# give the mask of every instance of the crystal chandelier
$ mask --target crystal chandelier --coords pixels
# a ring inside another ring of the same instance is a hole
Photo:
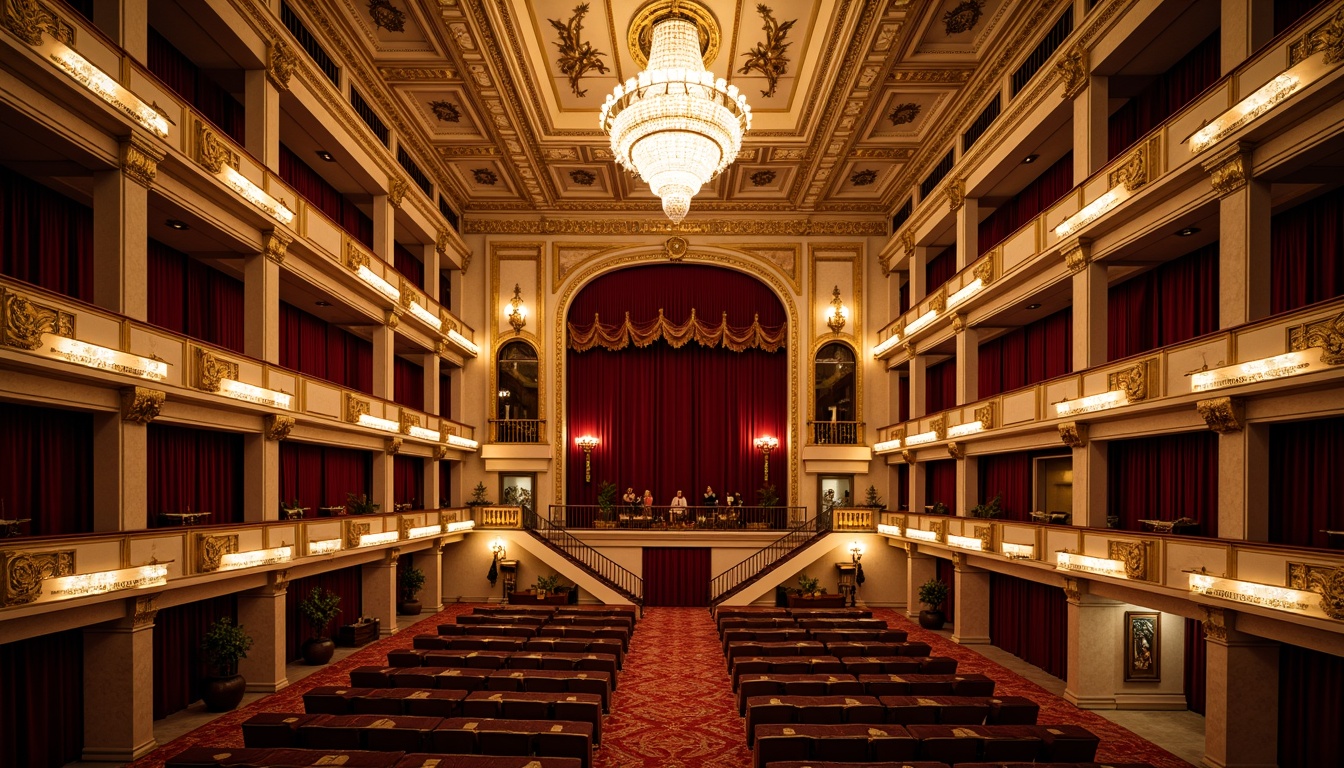
[[[736,159],[743,135],[751,126],[751,109],[738,89],[703,68],[697,25],[674,9],[671,14],[654,23],[648,67],[613,90],[602,107],[598,124],[610,136],[613,153],[621,166],[638,174],[662,200],[664,213],[676,224],[686,216],[692,196]]]

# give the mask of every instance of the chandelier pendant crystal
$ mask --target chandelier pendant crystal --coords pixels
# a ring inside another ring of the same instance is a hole
[[[662,200],[664,212],[672,222],[679,223],[686,216],[692,198],[737,157],[744,133],[751,128],[751,109],[737,87],[703,68],[698,29],[692,21],[675,12],[654,23],[648,68],[618,86],[606,99],[599,116],[599,125],[610,137],[613,154],[623,167],[638,174]]]

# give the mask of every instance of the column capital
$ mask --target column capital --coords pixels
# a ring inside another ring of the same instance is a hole
[[[1200,163],[1205,171],[1209,173],[1211,185],[1219,197],[1226,197],[1246,186],[1252,175],[1251,169],[1252,163],[1251,153],[1254,147],[1253,143],[1238,141],[1229,144]]]
[[[123,421],[146,425],[153,421],[159,414],[166,397],[166,392],[142,387],[128,387],[121,390],[121,411]]]
[[[1070,100],[1074,99],[1087,89],[1089,82],[1089,51],[1081,44],[1072,47],[1062,55],[1055,65],[1056,72],[1060,75],[1064,85],[1064,90],[1061,95],[1063,99]]]
[[[1073,448],[1080,448],[1086,446],[1088,437],[1088,427],[1086,423],[1068,422],[1057,425],[1061,440],[1064,445]]]
[[[1209,429],[1220,434],[1242,431],[1243,427],[1242,408],[1240,399],[1228,397],[1220,397],[1197,401],[1197,407],[1198,413],[1204,420]]]
[[[287,438],[296,424],[295,417],[281,414],[270,414],[265,417],[264,424],[264,433],[267,440],[279,441]]]
[[[162,161],[166,153],[157,143],[147,137],[137,133],[133,133],[120,140],[119,147],[120,161],[122,172],[130,179],[147,188],[151,187],[157,175],[157,164]]]
[[[1087,592],[1086,581],[1081,579],[1070,577],[1065,577],[1063,587],[1068,602],[1072,604],[1080,604],[1083,596]]]
[[[1080,273],[1091,261],[1091,242],[1089,238],[1079,237],[1061,243],[1060,251],[1063,256],[1065,264],[1071,273]]]
[[[951,326],[954,333],[962,333],[967,327],[967,315],[964,313],[952,313]]]
[[[286,41],[277,38],[267,44],[267,59],[266,78],[279,90],[288,91],[290,79],[297,67],[298,59]]]
[[[287,249],[294,238],[282,230],[274,229],[263,230],[263,247],[262,251],[265,256],[278,264],[282,264],[287,254]]]
[[[153,626],[158,611],[157,604],[157,595],[137,597],[130,601],[131,615],[131,626],[135,629],[143,629]]]

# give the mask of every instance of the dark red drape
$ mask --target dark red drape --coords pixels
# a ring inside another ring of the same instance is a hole
[[[956,244],[954,243],[929,260],[925,268],[925,295],[930,295],[934,293],[957,272],[956,259]]]
[[[243,440],[240,434],[150,423],[147,434],[148,496],[147,503],[148,527],[158,527],[160,513],[210,512],[209,523],[243,522]]]
[[[31,519],[18,530],[26,535],[43,536],[83,533],[93,531],[93,416],[87,413],[0,402],[0,503],[0,519]]]
[[[423,501],[424,470],[424,458],[398,455],[394,457],[393,478],[394,503],[409,503],[414,508],[423,508],[431,506]]]
[[[1201,621],[1194,619],[1184,619],[1185,630],[1183,687],[1188,709],[1201,715],[1205,713],[1206,699],[1206,643]]]
[[[1219,329],[1219,260],[1217,243],[1192,252],[1110,288],[1108,295],[1108,359],[1115,360],[1187,340]]]
[[[439,408],[438,415],[447,419],[452,419],[451,396],[451,376],[441,374],[439,378]]]
[[[398,356],[394,358],[394,374],[393,401],[399,404],[417,410],[424,411],[424,376],[423,367],[402,357]]]
[[[1002,508],[1001,519],[1008,520],[1028,521],[1034,506],[1032,499],[1033,480],[1032,476],[1033,468],[1032,455],[1029,451],[983,456],[978,459],[979,501],[986,503],[996,495],[1001,496],[1000,504]]]
[[[900,286],[898,302],[899,308],[899,312],[903,314],[909,309],[910,303],[910,284],[907,278]]]
[[[982,256],[1058,200],[1073,188],[1073,161],[1071,150],[1040,174],[1017,194],[998,207],[978,225],[978,254]]]
[[[941,558],[935,558],[936,568],[935,574],[936,578],[948,586],[947,598],[943,607],[948,623],[954,623],[955,609],[956,574],[953,561]]]
[[[362,616],[362,566],[354,566],[290,581],[286,596],[286,657],[289,662],[301,658],[302,643],[314,635],[299,610],[299,604],[314,588],[322,588],[340,597],[340,613],[327,630],[334,634],[338,626],[354,623]]]
[[[244,285],[241,281],[152,239],[148,243],[148,286],[149,321],[155,325],[241,353],[244,349]]]
[[[1276,0],[1273,4],[1274,14],[1274,35],[1279,34],[1319,6],[1324,4],[1328,0]]]
[[[788,431],[787,353],[749,349],[739,353],[692,342],[677,350],[660,341],[642,349],[631,347],[614,352],[603,349],[567,353],[568,391],[567,489],[570,503],[593,504],[601,481],[651,490],[660,506],[681,490],[694,501],[700,498],[706,485],[713,486],[721,500],[732,490],[753,501],[763,483],[764,459],[752,442],[762,434],[778,437],[781,445],[770,454],[771,482],[787,504]],[[667,318],[680,323],[695,309],[699,318],[716,322],[725,311],[730,326],[749,326],[758,314],[761,325],[775,328],[786,321],[782,305],[766,286],[747,275],[714,267],[687,264],[639,267],[612,272],[594,281],[579,294],[570,310],[568,320],[588,325],[599,312],[604,323],[620,323],[628,310],[634,322],[653,320],[662,308]],[[584,482],[584,456],[572,439],[589,433],[602,441],[592,453],[592,482]]]
[[[898,391],[898,421],[902,423],[909,421],[910,406],[909,383],[909,377],[905,375],[899,376]]]
[[[4,167],[0,167],[0,273],[84,301],[93,301],[93,218],[91,209]]]
[[[1216,537],[1218,533],[1218,464],[1217,435],[1211,432],[1188,433],[1112,441],[1107,444],[1108,500],[1108,515],[1119,517],[1119,529],[1141,530],[1140,519],[1171,521],[1187,516],[1199,523],[1198,535]]]
[[[0,645],[0,765],[16,768],[45,768],[62,765],[80,759],[84,742],[83,679],[83,632],[75,629]]]
[[[978,398],[985,398],[1072,372],[1072,326],[1071,307],[1062,310],[979,345],[978,370]]]
[[[939,364],[930,366],[926,370],[925,394],[927,414],[934,414],[940,411],[957,406],[957,359],[953,357]]]
[[[1144,135],[1188,104],[1221,76],[1220,33],[1216,30],[1164,73],[1154,76],[1151,82],[1111,115],[1108,122],[1108,159],[1115,159]]]
[[[420,259],[414,255],[406,247],[399,243],[394,243],[394,268],[421,290],[425,287],[424,265]]]
[[[956,463],[954,459],[924,462],[924,466],[926,486],[926,495],[925,504],[930,507],[940,501],[947,506],[949,512],[955,511],[956,503]],[[916,512],[925,511],[917,509]]]
[[[452,463],[447,461],[441,461],[437,463],[437,470],[439,474],[439,508],[446,508],[452,506],[451,477]]]
[[[279,177],[307,201],[357,240],[369,248],[373,247],[373,221],[320,175],[296,153],[281,143],[279,161]]]
[[[1273,216],[1271,223],[1271,312],[1277,313],[1290,311],[1310,304],[1344,295],[1344,186]]]
[[[200,646],[211,625],[220,618],[237,619],[237,595],[226,595],[218,597],[159,610],[155,618],[153,637],[154,718],[157,720],[184,709],[201,698],[201,685],[203,677],[216,673],[207,668]]]
[[[1279,674],[1278,738],[1279,766],[1283,768],[1314,768],[1331,765],[1344,765],[1344,695],[1344,658],[1284,643],[1280,647]]]
[[[645,604],[652,606],[708,606],[711,571],[711,548],[685,547],[643,547],[643,576]]]
[[[888,508],[899,510],[909,510],[910,481],[909,476],[910,466],[905,463],[899,463],[896,468],[896,487],[893,492],[893,498],[889,500]]]
[[[300,507],[308,507],[307,517],[317,517],[319,507],[345,505],[348,493],[368,495],[371,491],[372,458],[368,451],[283,441],[280,447],[280,498],[288,504],[297,498]]]
[[[373,352],[371,343],[282,301],[281,306],[280,365],[366,393],[372,393],[372,368]]]
[[[1269,542],[1304,546],[1328,547],[1326,530],[1344,530],[1344,474],[1339,470],[1344,469],[1344,418],[1332,418],[1270,425],[1269,433]]]
[[[992,644],[1060,679],[1067,677],[1068,643],[1068,623],[1067,598],[1063,590],[1058,587],[995,573],[990,573],[990,638]]]
[[[451,300],[452,296],[451,285],[451,280],[447,272],[441,271],[438,278],[439,282],[439,294],[438,301],[441,306],[448,308],[452,307]]]
[[[207,119],[240,145],[245,144],[245,106],[152,27],[148,31],[147,68],[180,97],[192,105]]]

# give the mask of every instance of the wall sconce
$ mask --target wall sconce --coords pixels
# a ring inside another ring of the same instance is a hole
[[[596,446],[600,443],[599,439],[590,435],[585,435],[575,439],[576,444],[583,450],[585,458],[585,482],[591,482],[591,455]]]
[[[838,333],[845,327],[848,315],[848,311],[841,299],[838,284],[833,291],[833,297],[831,301],[832,309],[830,314],[827,319],[827,325],[833,333]]]
[[[490,548],[496,560],[502,560],[506,558],[507,554],[507,548],[505,542],[500,538],[495,538],[490,544]]]
[[[497,396],[503,406],[504,414],[503,418],[507,421],[511,418],[511,406],[508,401],[511,396],[511,391],[507,389],[501,389],[497,391]]]
[[[520,334],[526,323],[526,308],[521,297],[520,287],[519,284],[515,284],[513,297],[509,303],[510,310],[507,316],[509,323],[515,331],[515,334]]]
[[[856,541],[852,541],[849,545],[848,550],[851,556],[852,562],[857,563],[860,561],[864,553],[864,549],[860,543]]]
[[[772,436],[763,436],[757,438],[754,442],[755,447],[764,454],[764,481],[768,484],[769,474],[769,455],[779,444],[778,439]]]

